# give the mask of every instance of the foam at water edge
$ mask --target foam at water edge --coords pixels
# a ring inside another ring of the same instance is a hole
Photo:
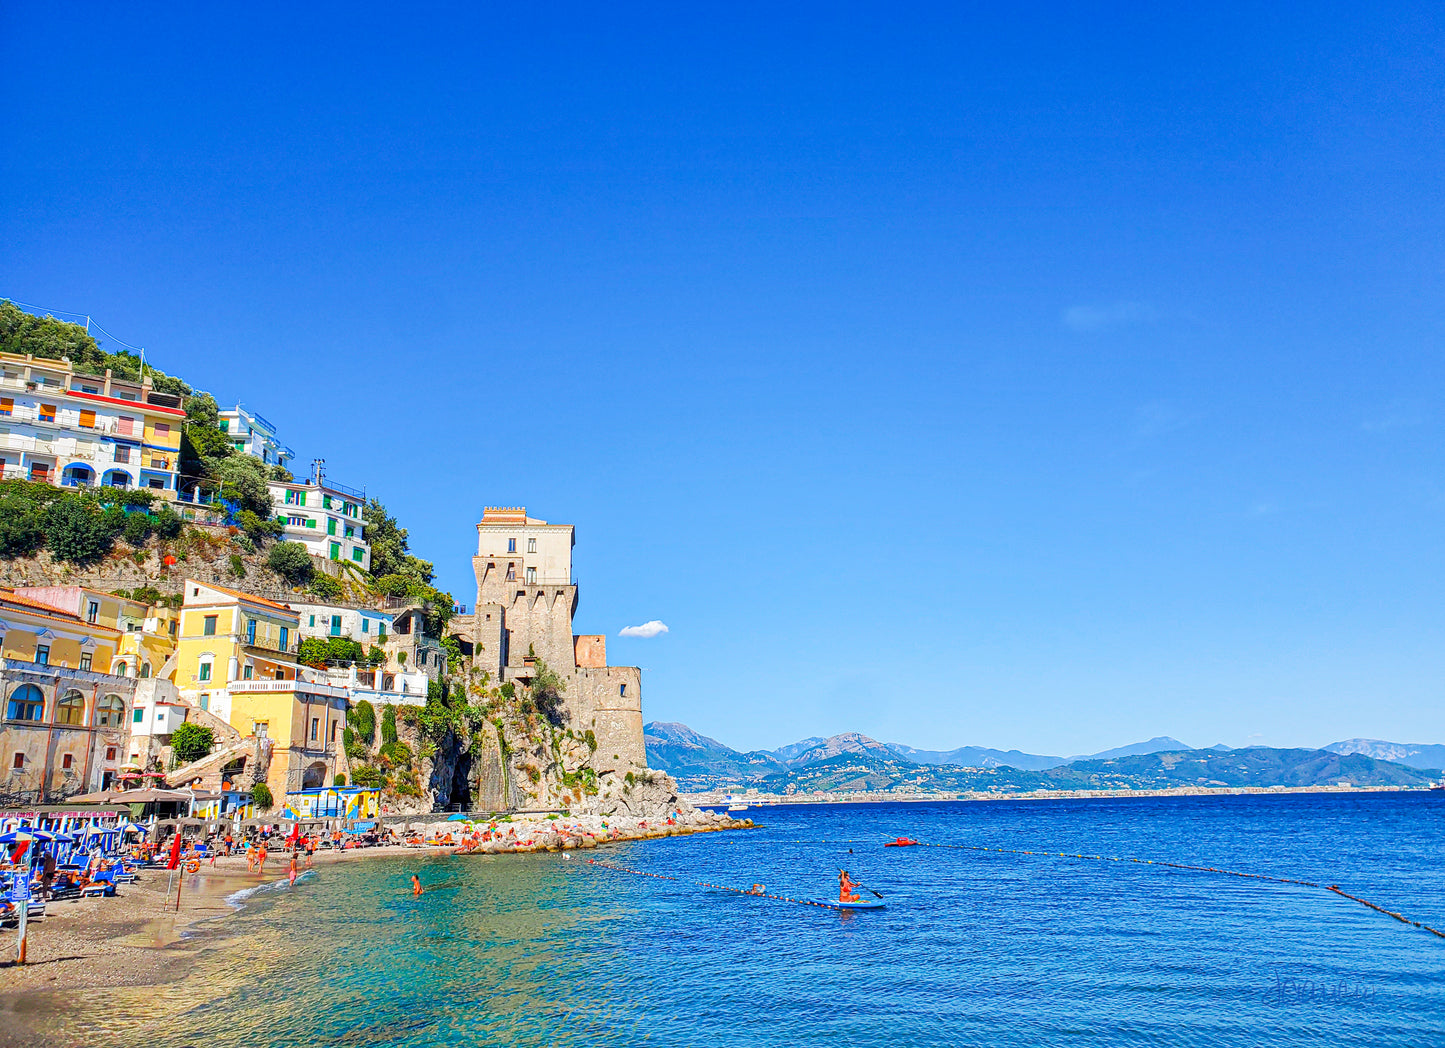
[[[234,909],[239,910],[243,908],[245,902],[253,895],[262,891],[272,891],[289,889],[290,885],[287,879],[284,877],[277,880],[242,889],[225,896],[223,901]],[[314,874],[315,870],[307,870],[298,874],[297,881],[303,880]]]

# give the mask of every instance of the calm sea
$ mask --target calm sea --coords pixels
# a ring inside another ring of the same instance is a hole
[[[303,1045],[925,1045],[1132,1046],[1445,1045],[1445,941],[1322,890],[1133,864],[936,849],[882,849],[881,841],[901,834],[932,842],[1139,857],[1321,881],[1445,930],[1445,796],[1438,794],[1339,795],[797,807],[757,810],[758,831],[666,839],[572,855],[380,861],[325,867],[290,889],[258,893],[229,923],[242,948],[224,968],[187,979],[183,1014],[156,1030],[151,1001],[110,1002],[105,1034],[112,1043],[261,1047]],[[589,855],[661,874],[821,899],[834,894],[840,865],[887,898],[886,911],[850,914],[736,895],[589,867]],[[413,871],[430,887],[418,901],[407,893]]]

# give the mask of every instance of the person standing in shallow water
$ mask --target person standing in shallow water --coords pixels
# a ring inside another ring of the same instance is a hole
[[[423,888],[418,876],[413,874],[411,878],[412,884],[412,893],[414,897],[419,896],[423,893]]]

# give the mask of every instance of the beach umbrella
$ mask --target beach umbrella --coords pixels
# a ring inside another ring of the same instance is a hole
[[[56,835],[47,831],[22,828],[0,836],[0,843],[28,843],[34,841],[46,842],[58,839]]]
[[[470,821],[469,816],[464,813],[455,813],[449,817],[447,821]]]
[[[166,869],[171,870],[177,869],[180,864],[180,856],[182,840],[181,828],[177,826],[170,852],[167,864]]]

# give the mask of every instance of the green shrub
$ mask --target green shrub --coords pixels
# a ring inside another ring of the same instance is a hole
[[[13,490],[5,490],[0,496],[0,558],[9,559],[32,556],[45,544],[46,538],[42,507],[23,493]]]
[[[244,578],[246,574],[243,558],[238,554],[231,554],[229,558],[230,568],[231,574],[239,578]]]
[[[257,808],[264,811],[269,810],[273,807],[274,801],[271,791],[266,783],[262,782],[254,785],[252,792],[252,798]]]
[[[367,700],[361,699],[347,714],[347,720],[356,730],[359,737],[369,743],[374,739],[376,723],[374,706]]]
[[[379,756],[394,768],[406,769],[410,767],[412,759],[412,751],[406,743],[399,741],[391,741],[383,745],[379,751]]]
[[[314,573],[307,587],[309,592],[325,600],[337,600],[343,595],[343,588],[339,580],[323,572]]]
[[[171,738],[172,752],[179,765],[187,764],[203,758],[211,753],[214,745],[214,733],[212,728],[188,722],[184,722],[177,727]]]
[[[127,516],[123,530],[124,539],[135,548],[143,545],[151,530],[149,519],[145,513],[134,513]]]
[[[242,531],[245,536],[253,545],[264,542],[270,538],[278,538],[283,534],[284,528],[281,522],[269,516],[264,517],[249,510],[243,510],[236,513],[235,518],[236,524]]]
[[[389,703],[384,706],[381,722],[381,736],[384,744],[393,744],[397,742],[396,713],[395,707]]]
[[[288,542],[279,542],[272,547],[268,555],[267,562],[269,567],[294,585],[304,584],[311,579],[314,572],[314,566],[307,548],[300,543]]]
[[[52,555],[61,560],[84,564],[100,559],[112,547],[112,533],[93,505],[73,495],[55,500],[47,507],[43,517],[47,545]],[[114,508],[123,517],[125,511]]]
[[[352,781],[354,785],[365,787],[376,787],[383,785],[384,777],[381,769],[369,764],[361,764],[352,767]]]
[[[183,525],[182,517],[167,505],[162,505],[151,513],[151,525],[156,535],[163,540],[173,540],[180,535]]]
[[[333,783],[334,787],[343,787],[347,785],[347,780],[344,773],[337,773],[334,777]]]

